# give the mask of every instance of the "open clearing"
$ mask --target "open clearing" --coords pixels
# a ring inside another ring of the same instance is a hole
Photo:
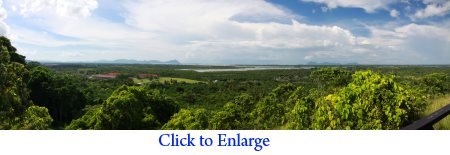
[[[198,83],[202,81],[193,80],[191,79],[181,78],[165,77],[161,77],[157,80],[162,83],[166,81],[169,82],[172,80],[174,80],[178,82],[194,83]]]
[[[143,79],[133,78],[133,82],[137,84],[142,84],[149,83],[152,81],[149,79]]]

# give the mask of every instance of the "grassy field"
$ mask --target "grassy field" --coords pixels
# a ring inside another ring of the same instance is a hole
[[[179,82],[194,83],[198,83],[202,81],[192,80],[193,79],[179,78],[165,77],[161,77],[157,80],[159,80],[159,82],[163,83],[167,81],[168,82],[170,82],[172,80]]]
[[[430,103],[430,104],[424,112],[424,113],[423,117],[427,116],[445,106],[448,104],[450,104],[450,95],[447,95],[447,96],[431,100]],[[433,126],[434,129],[443,130],[450,130],[450,116],[447,116],[447,117],[443,119],[434,125]]]
[[[137,84],[142,83],[140,84],[149,83],[152,81],[149,79],[143,79],[133,78],[133,82]]]
[[[191,79],[181,78],[165,77],[161,77],[157,79],[159,82],[163,83],[167,81],[167,82],[174,81],[180,82],[193,83],[198,83],[202,81],[193,80]],[[133,82],[137,84],[141,83],[142,84],[149,83],[152,81],[149,79],[143,79],[133,78]]]

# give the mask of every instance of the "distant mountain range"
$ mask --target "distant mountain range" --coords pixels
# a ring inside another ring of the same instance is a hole
[[[142,60],[124,59],[118,59],[116,60],[111,60],[113,61],[107,60],[102,60],[92,62],[94,63],[104,63],[121,64],[182,64],[177,60],[162,61],[156,60]]]
[[[319,62],[321,63],[315,62],[308,62],[307,65],[358,65],[358,63],[343,63],[345,64],[340,63],[326,62]]]
[[[89,63],[108,64],[171,64],[175,65],[182,64],[177,60],[162,61],[156,60],[143,60],[125,59],[119,59],[115,60],[107,60],[89,61],[85,61],[71,62],[67,62],[49,61],[38,61],[41,63],[80,63]],[[26,60],[29,61],[31,60]]]

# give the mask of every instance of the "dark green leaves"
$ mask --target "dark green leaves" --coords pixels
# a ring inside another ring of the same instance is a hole
[[[81,118],[72,122],[67,129],[159,129],[163,124],[167,122],[174,113],[178,112],[178,107],[173,100],[161,94],[156,90],[148,90],[143,87],[131,86],[122,86],[113,92],[113,93],[100,107],[92,109],[89,111]]]

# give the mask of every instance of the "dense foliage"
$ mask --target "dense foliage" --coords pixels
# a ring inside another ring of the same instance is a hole
[[[24,57],[16,53],[15,48],[11,46],[10,41],[4,37],[0,37],[0,113],[0,129],[48,129],[52,120],[48,113],[47,108],[34,106],[32,102],[29,99],[29,91],[26,86],[26,82],[29,77],[29,72],[24,65]]]
[[[69,124],[73,119],[82,114],[81,110],[83,109],[86,104],[86,99],[84,95],[78,88],[75,81],[70,77],[68,76],[56,74],[56,75],[46,68],[41,66],[39,66],[31,69],[30,78],[28,82],[28,86],[31,91],[30,97],[36,104],[40,106],[47,107],[52,118],[54,119],[53,126],[56,127],[64,126],[65,124]]]
[[[234,100],[224,105],[224,107],[218,112],[214,114],[210,122],[210,128],[213,129],[223,130],[228,129],[235,129],[235,130],[239,129],[243,130],[244,129],[251,129],[253,125],[252,120],[250,113],[254,106],[254,102],[251,96],[250,96],[246,94],[242,94],[234,99]]]
[[[208,112],[204,109],[181,109],[179,112],[173,115],[169,122],[166,123],[162,128],[162,129],[166,129],[191,130],[198,130],[207,129],[208,127],[209,121],[208,123],[209,116]]]
[[[70,129],[158,129],[169,120],[172,115],[178,111],[178,107],[174,101],[161,94],[156,90],[147,90],[142,87],[130,86],[123,86],[114,91],[113,93],[101,106],[92,109],[83,117],[72,122],[67,128]]]
[[[414,119],[418,111],[424,107],[423,101],[423,97],[412,92],[396,84],[391,77],[388,77],[369,71],[357,72],[352,76],[352,82],[335,94],[331,94],[323,98],[316,100],[314,109],[307,109],[311,107],[309,102],[301,102],[296,106],[292,115],[300,115],[301,118],[303,113],[309,110],[314,110],[310,124],[297,125],[293,128],[328,129],[397,129]]]

